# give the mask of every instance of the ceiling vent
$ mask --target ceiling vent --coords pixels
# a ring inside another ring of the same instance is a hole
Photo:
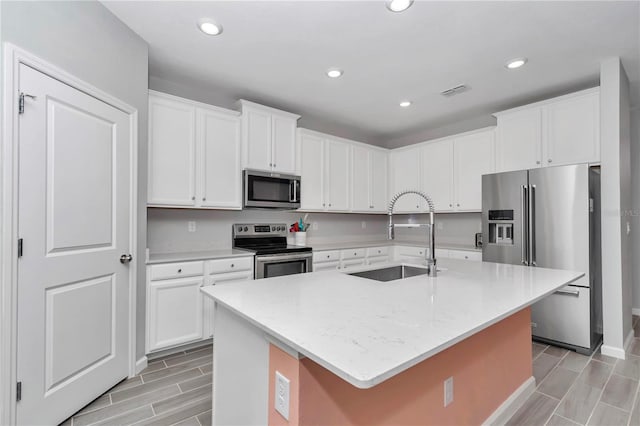
[[[464,84],[462,84],[445,90],[439,93],[443,96],[448,97],[450,97],[459,94],[466,91],[470,90],[470,88]]]

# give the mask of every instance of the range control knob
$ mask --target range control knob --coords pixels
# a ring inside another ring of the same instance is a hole
[[[237,231],[238,229],[238,232],[242,232],[243,231],[242,227],[238,227]]]
[[[248,227],[245,226],[244,229],[245,232],[248,232]]]
[[[272,232],[275,231],[276,231],[276,227],[274,226],[272,226],[271,230],[272,228]]]

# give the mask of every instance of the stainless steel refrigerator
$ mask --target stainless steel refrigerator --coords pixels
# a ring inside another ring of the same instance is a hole
[[[584,277],[546,297],[532,306],[532,334],[534,339],[570,348],[582,353],[592,353],[602,338],[600,223],[600,169],[586,164],[581,164],[484,175],[482,181],[483,261],[579,271],[586,273]]]

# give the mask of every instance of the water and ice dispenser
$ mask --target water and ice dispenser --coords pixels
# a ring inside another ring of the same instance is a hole
[[[488,210],[488,223],[489,239],[488,243],[493,244],[510,245],[514,244],[514,210]]]

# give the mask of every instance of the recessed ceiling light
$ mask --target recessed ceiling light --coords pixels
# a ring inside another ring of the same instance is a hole
[[[400,102],[399,106],[405,108],[411,106],[412,102],[407,100],[405,101]]]
[[[401,12],[407,9],[413,4],[413,0],[387,0],[386,2],[386,6],[390,11],[395,12]]]
[[[339,69],[335,68],[334,68],[327,70],[327,76],[331,78],[337,78],[342,76],[343,75],[343,71]]]
[[[198,26],[201,31],[208,35],[218,35],[222,33],[223,29],[221,25],[208,18],[203,18],[198,21]]]
[[[509,69],[516,69],[521,67],[527,63],[527,58],[522,57],[524,58],[516,58],[509,61],[505,64],[505,67]]]

